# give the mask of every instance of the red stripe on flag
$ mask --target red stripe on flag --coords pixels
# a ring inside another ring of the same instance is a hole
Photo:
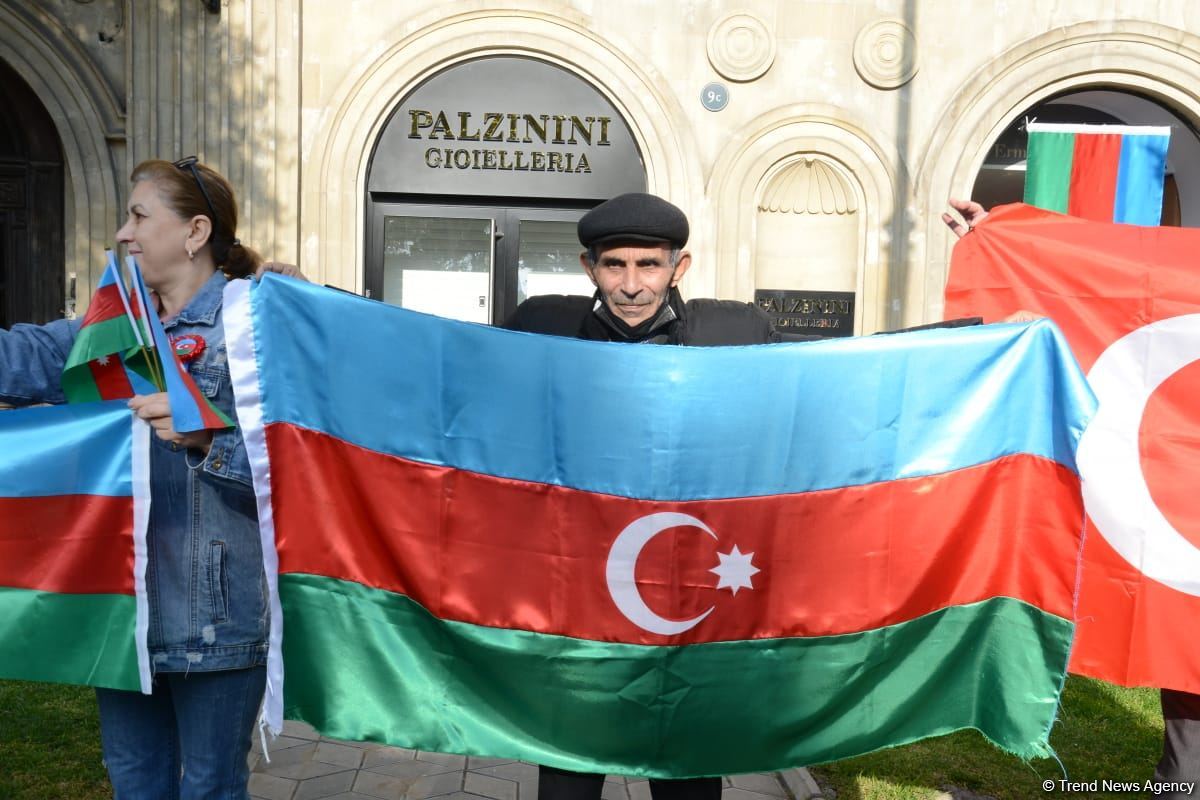
[[[98,359],[86,362],[102,400],[124,399],[134,397],[134,392],[120,356],[115,354],[108,357],[107,363],[101,364]]]
[[[109,284],[98,289],[91,300],[81,326],[83,327],[125,315],[125,308],[122,302],[116,284]]]
[[[1067,214],[1093,220],[1112,223],[1113,219],[1118,172],[1121,154],[1122,138],[1121,134],[1076,134],[1074,154],[1070,179],[1069,199]]]
[[[1070,619],[1082,516],[1077,476],[1056,462],[1022,454],[943,475],[811,493],[714,501],[674,502],[641,501],[460,471],[378,454],[320,433],[275,423],[266,430],[272,462],[289,468],[273,471],[272,488],[281,573],[307,573],[334,577],[408,595],[440,618],[599,640],[654,644],[851,633],[912,619],[940,608],[1004,594]],[[606,559],[614,539],[630,522],[663,510],[692,514],[713,529],[716,541],[697,528],[674,528],[654,537],[638,559],[637,583],[646,605],[665,619],[688,619],[712,607],[709,617],[684,634],[665,638],[636,626],[619,612],[606,587]],[[735,544],[741,553],[753,553],[752,588],[716,589],[718,553],[729,554]]]
[[[227,423],[216,414],[213,404],[199,389],[193,378],[172,350],[168,355],[179,375],[190,400],[195,407],[204,429],[219,429],[227,427]]]
[[[72,594],[133,594],[133,506],[131,498],[88,495],[62,495],[45,497],[0,497],[0,586]]]

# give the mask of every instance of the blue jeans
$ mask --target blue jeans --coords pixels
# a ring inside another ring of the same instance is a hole
[[[249,772],[247,758],[265,684],[265,666],[246,669],[183,673],[160,673],[155,677],[152,694],[97,688],[103,755],[116,800],[247,800]]]

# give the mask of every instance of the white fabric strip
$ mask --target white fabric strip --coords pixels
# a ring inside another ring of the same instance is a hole
[[[235,409],[251,468],[258,513],[265,575],[269,592],[270,624],[266,687],[259,727],[265,726],[273,736],[278,736],[282,729],[284,675],[281,646],[283,633],[282,614],[278,592],[278,562],[271,499],[270,468],[266,443],[252,314],[251,280],[230,280],[223,292],[223,321],[229,368],[235,397]]]
[[[1104,134],[1169,136],[1171,131],[1170,126],[1140,126],[1096,124],[1067,124],[1030,122],[1025,126],[1027,132],[1032,133],[1040,132],[1063,133]]]
[[[131,491],[133,503],[134,584],[135,592],[135,641],[141,692],[149,695],[152,690],[152,679],[148,649],[148,597],[146,583],[148,559],[147,531],[151,500],[149,480],[150,425],[130,411],[132,423],[131,452]]]

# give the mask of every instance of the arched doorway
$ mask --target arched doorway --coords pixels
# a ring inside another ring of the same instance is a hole
[[[475,322],[500,323],[525,297],[550,293],[591,293],[591,286],[579,266],[575,223],[586,210],[615,194],[646,189],[645,167],[631,131],[607,98],[580,77],[560,67],[532,58],[497,56],[467,61],[438,73],[414,89],[398,104],[377,140],[367,171],[365,289],[369,296],[412,309]]]
[[[33,91],[10,66],[0,60],[0,107],[6,110],[0,117],[0,327],[7,327],[17,322],[45,322],[63,316],[64,308],[64,159],[59,137],[51,118]]]
[[[1023,193],[1026,146],[1025,120],[1055,123],[1168,126],[1172,130],[1163,195],[1162,225],[1200,227],[1200,135],[1186,120],[1158,101],[1132,91],[1099,86],[1063,92],[1040,102],[1019,114],[994,141],[976,178],[971,196],[988,208],[998,204],[1021,201]]]

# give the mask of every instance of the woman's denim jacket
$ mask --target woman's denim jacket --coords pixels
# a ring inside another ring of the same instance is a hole
[[[151,503],[148,536],[147,584],[150,618],[148,638],[152,667],[156,672],[210,671],[250,667],[265,663],[267,635],[267,601],[256,509],[249,465],[239,428],[216,432],[207,458],[202,452],[180,449],[152,435],[150,461]],[[43,325],[16,325],[9,331],[0,331],[0,401],[15,405],[64,402],[59,377],[81,323],[62,320]],[[217,271],[174,320],[163,323],[169,335],[200,334],[207,345],[187,366],[199,389],[231,419],[236,419],[221,316],[222,292],[227,279]]]

